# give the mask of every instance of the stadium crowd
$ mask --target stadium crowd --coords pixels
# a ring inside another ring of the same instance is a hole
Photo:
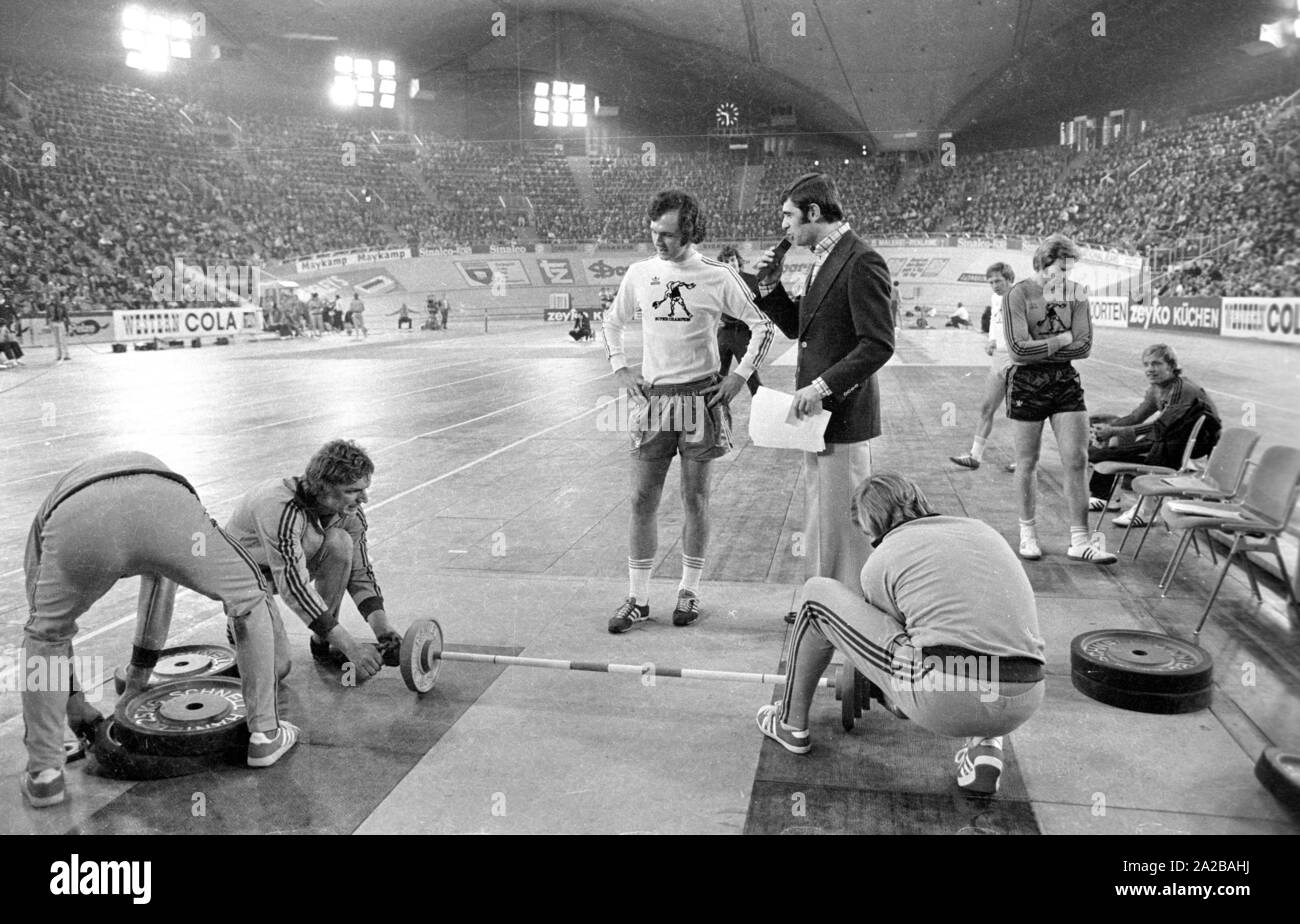
[[[710,240],[774,238],[780,234],[777,195],[794,177],[813,168],[827,170],[840,182],[853,226],[879,236],[939,232],[978,235],[1065,233],[1083,241],[1155,257],[1157,293],[1290,295],[1300,290],[1300,247],[1294,215],[1300,185],[1300,123],[1293,108],[1270,100],[1174,122],[1081,154],[1061,147],[963,154],[948,164],[937,157],[879,155],[823,164],[792,156],[742,168],[714,154],[658,152],[652,164],[642,156],[573,158],[535,148],[430,139],[305,116],[257,112],[220,113],[198,103],[78,76],[14,69],[14,77],[31,99],[30,114],[0,118],[0,292],[18,314],[37,314],[59,299],[75,312],[92,307],[143,307],[150,303],[154,270],[180,260],[193,264],[263,264],[318,252],[381,246],[441,247],[475,242],[625,245],[645,240],[643,206],[653,191],[672,186],[691,189],[702,201]]]

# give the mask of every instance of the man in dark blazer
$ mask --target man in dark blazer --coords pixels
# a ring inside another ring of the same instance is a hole
[[[822,173],[800,176],[782,195],[782,224],[793,245],[809,247],[816,261],[801,297],[791,297],[782,284],[773,247],[756,264],[761,296],[758,305],[798,347],[794,409],[800,418],[824,408],[832,414],[825,434],[826,448],[822,453],[804,452],[806,499],[804,543],[808,575],[834,578],[856,588],[866,555],[848,512],[854,488],[872,473],[869,441],[882,432],[876,374],[894,353],[891,276],[884,259],[848,227],[834,180]]]

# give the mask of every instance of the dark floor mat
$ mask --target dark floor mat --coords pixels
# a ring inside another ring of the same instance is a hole
[[[1004,746],[1005,765],[999,794],[992,799],[967,796],[956,789],[954,755],[961,741],[937,736],[877,708],[865,712],[852,733],[845,734],[840,725],[838,704],[823,694],[818,697],[811,715],[813,749],[808,755],[794,755],[764,737],[745,827],[745,834],[819,833],[834,834],[1040,834],[1010,740]]]
[[[435,690],[421,698],[406,689],[397,670],[389,667],[359,689],[342,688],[336,671],[305,659],[298,661],[289,681],[297,699],[285,709],[285,717],[303,727],[305,740],[275,766],[257,771],[238,766],[222,766],[203,773],[169,780],[138,783],[69,834],[213,834],[352,833],[502,672],[504,667],[448,663],[441,668]],[[516,655],[520,649],[458,646],[457,650]]]

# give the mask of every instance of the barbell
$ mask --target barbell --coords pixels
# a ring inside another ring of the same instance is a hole
[[[573,671],[632,674],[647,676],[713,681],[744,682],[772,685],[786,683],[785,674],[712,670],[662,666],[651,663],[641,664],[605,663],[446,651],[443,644],[443,634],[439,623],[432,619],[419,619],[412,623],[402,639],[399,664],[403,679],[409,689],[419,694],[429,693],[434,687],[441,662],[448,661]],[[842,673],[839,682],[822,677],[817,685],[821,688],[835,688],[837,684],[852,688],[853,680]]]

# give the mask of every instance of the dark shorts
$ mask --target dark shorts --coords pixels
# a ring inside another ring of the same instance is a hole
[[[714,374],[704,378],[683,384],[651,386],[649,403],[635,396],[630,401],[630,421],[631,451],[638,458],[648,460],[670,459],[679,452],[683,458],[698,461],[708,461],[725,455],[732,447],[732,423],[729,407],[722,404],[709,409],[706,398],[699,392],[721,380],[721,375]]]
[[[1046,363],[1027,365],[1012,365],[1007,373],[1006,412],[1009,420],[1044,421],[1056,413],[1086,412],[1084,393],[1078,373],[1070,363]]]

